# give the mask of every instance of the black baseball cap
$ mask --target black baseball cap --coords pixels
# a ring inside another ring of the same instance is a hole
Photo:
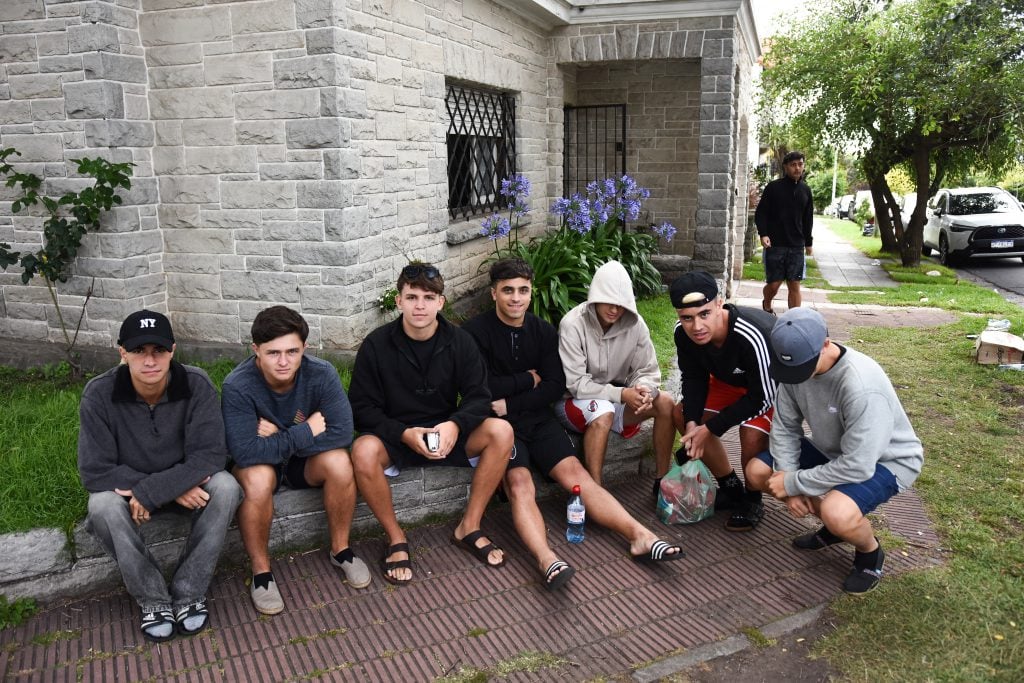
[[[716,281],[709,273],[702,271],[693,271],[684,274],[671,283],[669,290],[670,299],[674,308],[679,309],[702,306],[716,299],[718,295],[718,289]]]
[[[146,344],[153,344],[171,350],[175,342],[170,322],[165,315],[151,310],[141,310],[130,315],[125,319],[121,326],[117,343],[127,351],[133,351]]]

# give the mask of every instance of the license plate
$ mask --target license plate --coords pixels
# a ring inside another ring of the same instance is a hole
[[[997,249],[1002,248],[1013,248],[1014,244],[1013,240],[995,240],[991,242],[991,248]]]

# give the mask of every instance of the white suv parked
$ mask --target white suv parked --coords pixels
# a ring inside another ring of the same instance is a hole
[[[944,265],[953,265],[968,257],[1020,257],[1024,263],[1024,210],[1019,202],[1009,193],[1002,189],[993,187],[942,189],[928,202],[928,221],[924,227],[923,242],[923,253],[928,256],[933,248],[938,251],[940,260]]]

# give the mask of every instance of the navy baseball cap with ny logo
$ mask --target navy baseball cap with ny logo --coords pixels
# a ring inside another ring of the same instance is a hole
[[[170,322],[166,316],[160,313],[148,310],[143,310],[130,314],[122,324],[117,344],[127,351],[133,351],[146,344],[153,344],[171,350],[175,342]]]

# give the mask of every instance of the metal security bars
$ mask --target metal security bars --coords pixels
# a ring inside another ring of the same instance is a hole
[[[625,175],[627,117],[625,104],[592,106],[565,107],[564,124],[565,149],[564,154],[563,192],[565,197],[570,197],[572,193],[583,192],[590,181]]]
[[[504,208],[499,193],[501,180],[515,174],[515,100],[508,94],[449,84],[447,88],[446,104],[449,120],[447,139],[449,198],[449,211],[452,219],[466,218]]]

